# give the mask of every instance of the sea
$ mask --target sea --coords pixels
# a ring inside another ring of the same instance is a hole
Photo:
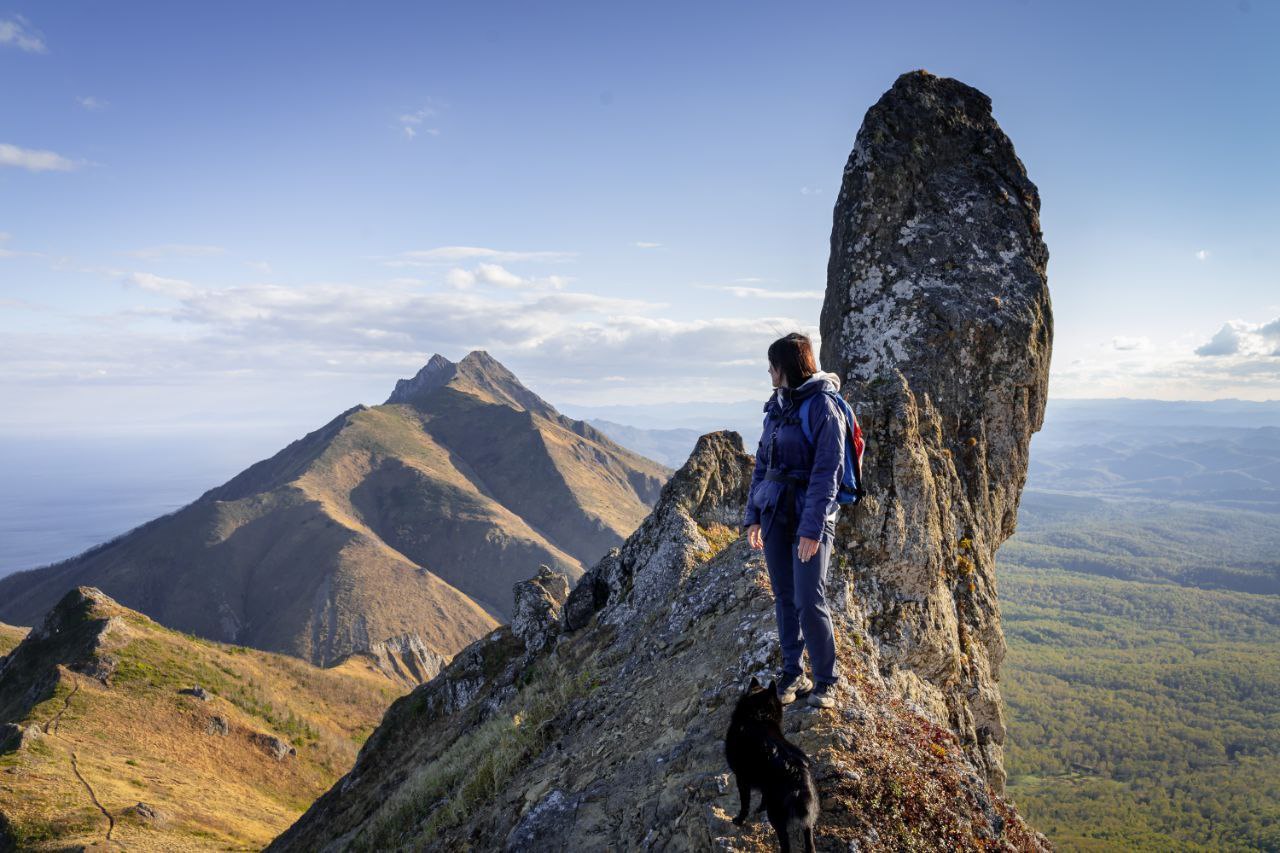
[[[282,430],[154,431],[105,435],[0,435],[0,576],[65,560],[124,533],[149,520],[182,507],[259,460],[269,457],[299,436],[295,426]]]

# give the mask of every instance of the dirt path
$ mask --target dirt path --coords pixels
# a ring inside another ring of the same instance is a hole
[[[73,677],[73,688],[64,700],[64,704],[57,714],[44,725],[44,730],[46,734],[50,734],[57,733],[59,729],[61,720],[68,708],[74,695],[78,692],[80,685],[79,680]]]
[[[102,806],[95,793],[92,787],[81,773],[78,767],[78,759],[74,750],[71,754],[71,762],[74,773],[87,790],[91,799],[94,804],[108,820],[108,829],[105,838],[109,843],[112,839],[112,834],[114,830],[114,819],[110,812]]]
[[[70,754],[71,764],[74,774],[87,791],[94,805],[106,818],[108,822],[108,827],[105,838],[108,843],[112,842],[112,836],[115,826],[114,816],[101,804],[93,788],[81,772],[78,765],[78,757],[74,750]],[[78,692],[80,685],[79,679],[72,676],[73,682],[73,689],[66,695],[62,708],[44,726],[45,734],[59,734],[62,718],[69,708],[73,698]]]

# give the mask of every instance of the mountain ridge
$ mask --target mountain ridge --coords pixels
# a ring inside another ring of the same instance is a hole
[[[735,432],[705,434],[684,466],[669,480],[653,512],[622,546],[597,563],[568,595],[544,574],[516,587],[516,608],[523,616],[464,649],[437,677],[396,702],[362,749],[352,770],[267,849],[273,851],[428,849],[581,850],[591,849],[774,850],[773,830],[759,818],[739,829],[730,822],[739,798],[723,756],[723,738],[733,704],[753,674],[767,679],[779,663],[771,593],[762,556],[736,534],[754,464]],[[816,831],[821,849],[1048,849],[1048,845],[988,783],[954,734],[901,695],[881,670],[877,643],[867,631],[853,566],[833,564],[829,590],[843,676],[835,709],[788,707],[783,729],[811,757],[824,808]]]
[[[373,407],[357,405],[202,495],[195,501],[68,561],[0,578],[0,619],[31,623],[73,585],[98,585],[130,607],[153,615],[162,622],[206,637],[295,654],[319,664],[332,664],[359,650],[414,649],[413,660],[399,669],[431,676],[443,660],[508,617],[510,585],[541,562],[575,579],[587,562],[619,542],[643,517],[669,470],[621,447],[594,429],[561,416],[487,353],[476,351],[455,364],[437,353],[413,379],[399,381],[388,403]]]

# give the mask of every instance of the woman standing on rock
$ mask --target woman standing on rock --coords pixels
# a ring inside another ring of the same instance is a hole
[[[809,337],[795,332],[772,343],[768,350],[769,372],[775,392],[764,406],[765,418],[743,522],[752,548],[764,550],[773,592],[784,668],[777,690],[784,705],[807,693],[810,706],[831,707],[834,703],[832,687],[837,683],[834,636],[825,591],[838,508],[837,495],[846,454],[846,427],[840,405],[825,391],[839,393],[839,376],[818,370]],[[804,674],[800,658],[807,647],[814,680]],[[800,419],[802,411],[809,423],[807,431]]]

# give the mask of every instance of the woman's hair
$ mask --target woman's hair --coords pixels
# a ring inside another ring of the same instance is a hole
[[[773,342],[768,349],[768,359],[771,365],[781,370],[790,388],[797,388],[817,371],[817,367],[809,337],[797,332],[793,332]]]

